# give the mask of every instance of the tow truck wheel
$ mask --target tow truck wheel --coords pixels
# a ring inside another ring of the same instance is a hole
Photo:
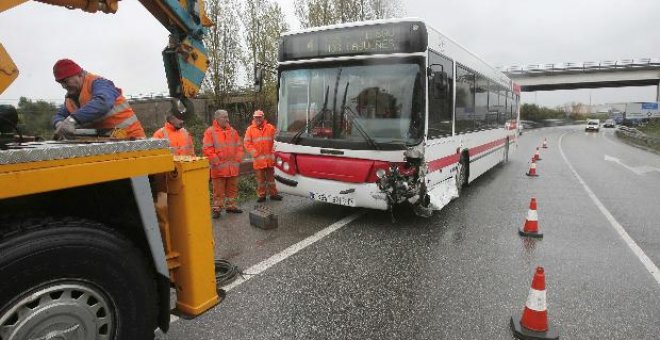
[[[156,322],[157,302],[155,294],[156,288],[152,271],[139,251],[125,238],[101,224],[86,220],[69,218],[59,219],[48,218],[3,224],[0,230],[0,272],[4,274],[0,284],[0,340],[37,339],[153,339]]]

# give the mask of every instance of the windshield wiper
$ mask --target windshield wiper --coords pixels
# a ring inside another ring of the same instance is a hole
[[[351,121],[356,128],[360,134],[370,146],[377,150],[380,150],[380,148],[373,138],[370,136],[357,120],[357,116],[346,104],[347,91],[350,83],[347,82],[343,97],[342,103],[342,107],[340,116],[343,117],[345,112],[349,112],[352,118]],[[345,110],[348,109],[348,111]]]
[[[320,112],[315,116],[307,122],[307,124],[291,138],[290,142],[297,145],[300,140],[303,133],[311,127],[313,127],[320,118],[326,113],[327,109],[329,86],[326,86],[325,97],[323,106]]]

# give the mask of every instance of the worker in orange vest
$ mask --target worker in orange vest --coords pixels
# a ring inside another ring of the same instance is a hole
[[[113,129],[123,130],[123,134],[130,138],[145,138],[145,132],[137,117],[127,101],[122,94],[122,90],[116,87],[113,82],[83,70],[80,66],[70,59],[61,59],[56,62],[53,68],[55,79],[66,91],[65,104],[58,109],[52,121],[56,136],[60,138],[70,138],[74,133],[76,128]]]
[[[252,155],[253,161],[253,167],[256,173],[257,185],[258,202],[265,202],[267,193],[272,200],[282,201],[282,196],[278,195],[274,180],[274,166],[275,162],[274,151],[274,139],[276,131],[275,127],[266,121],[265,122],[264,111],[258,110],[254,112],[252,124],[247,129],[244,139],[244,144],[245,148]]]
[[[210,165],[210,175],[212,180],[214,197],[212,209],[212,214],[213,218],[219,218],[226,201],[226,212],[231,213],[242,213],[243,211],[237,207],[236,202],[238,191],[239,167],[244,153],[240,138],[236,130],[229,125],[229,119],[227,111],[223,110],[217,110],[214,115],[214,119],[212,125],[205,131],[203,139],[203,154],[209,159]]]
[[[173,114],[169,114],[166,118],[166,122],[164,126],[156,131],[153,135],[153,138],[166,139],[170,142],[170,149],[174,155],[185,155],[194,156],[194,143],[191,135],[183,126],[184,121]]]

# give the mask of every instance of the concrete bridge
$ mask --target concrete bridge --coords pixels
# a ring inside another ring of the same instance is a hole
[[[515,65],[499,69],[521,86],[521,90],[527,92],[590,88],[620,87],[635,86],[649,86],[654,84],[657,88],[656,101],[660,101],[660,58],[645,58],[641,59],[626,59],[615,61],[587,62],[575,63],[545,64]]]

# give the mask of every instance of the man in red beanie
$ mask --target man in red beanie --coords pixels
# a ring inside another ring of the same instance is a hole
[[[52,121],[56,136],[60,138],[70,137],[78,127],[110,130],[115,129],[120,129],[124,131],[126,136],[130,138],[145,138],[145,133],[137,117],[127,101],[123,96],[121,89],[114,86],[113,82],[83,70],[80,66],[70,59],[61,59],[56,62],[53,68],[55,79],[66,90],[65,103],[57,111]]]

